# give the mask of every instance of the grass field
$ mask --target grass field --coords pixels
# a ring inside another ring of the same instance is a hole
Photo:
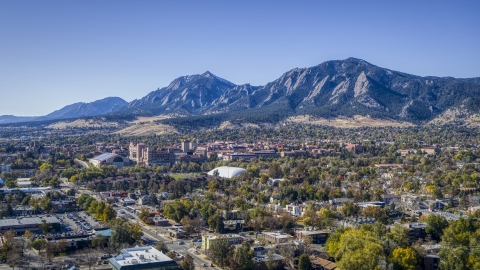
[[[170,174],[170,176],[177,180],[177,179],[181,179],[185,178],[198,176],[198,174]]]

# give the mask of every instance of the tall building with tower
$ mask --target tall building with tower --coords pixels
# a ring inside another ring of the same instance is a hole
[[[140,143],[138,144],[130,143],[129,148],[129,158],[134,161],[138,164],[154,165],[175,164],[175,152],[170,149],[159,149],[155,150]]]
[[[181,143],[182,152],[186,153],[190,151],[190,141],[188,140],[183,140]]]

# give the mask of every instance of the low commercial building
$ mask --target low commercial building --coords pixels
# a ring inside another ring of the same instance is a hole
[[[245,161],[256,160],[257,158],[257,156],[255,154],[251,153],[231,153],[233,154],[229,154],[223,155],[223,160],[230,161]]]
[[[263,240],[267,241],[265,242],[270,242],[275,244],[284,243],[285,243],[294,239],[294,237],[285,233],[281,232],[263,232],[262,235]]]
[[[285,269],[284,266],[284,257],[281,256],[277,254],[272,254],[274,255],[270,258],[265,254],[261,254],[263,255],[255,255],[252,259],[254,264],[253,269],[256,270],[269,270],[272,268],[267,267],[267,263],[270,259],[275,262],[276,262],[277,267],[273,269]]]
[[[333,262],[322,258],[316,257],[311,256],[310,259],[311,269],[320,270],[333,270],[337,269],[336,266],[337,265]]]
[[[125,206],[131,205],[135,205],[136,203],[137,202],[133,199],[128,198],[124,198],[118,202],[122,203]]]
[[[401,196],[400,196],[393,194],[383,194],[382,197],[384,203],[387,204],[399,202],[401,201]]]
[[[352,202],[355,201],[351,198],[336,198],[329,200],[329,203],[333,206],[342,206],[346,203],[348,202]]]
[[[31,232],[37,232],[41,231],[40,226],[43,222],[44,219],[46,223],[51,225],[53,230],[60,230],[60,221],[55,217],[38,217],[24,218],[20,217],[13,219],[4,219],[0,220],[0,233],[4,233],[10,231],[10,230],[14,231],[18,234],[23,234],[27,229]]]
[[[142,269],[143,270],[175,270],[180,269],[175,261],[153,247],[149,246],[141,247],[137,246],[133,248],[122,249],[119,255],[110,259],[109,261],[109,265],[112,269],[117,270]]]
[[[76,202],[76,200],[72,199],[68,200],[66,200],[54,201],[50,202],[52,203],[53,212],[57,213],[61,213],[73,211],[77,211],[80,209]]]
[[[223,235],[203,235],[202,238],[202,249],[207,250],[213,242],[217,241],[220,239],[226,239],[228,240],[230,244],[241,244],[243,240],[243,239],[240,235],[236,234],[227,234]]]
[[[156,216],[152,218],[155,226],[169,226],[171,225],[167,219],[163,217],[157,216]]]
[[[430,155],[434,155],[440,152],[440,149],[439,149],[435,147],[423,147],[421,148],[422,152],[424,152]]]
[[[188,233],[184,231],[180,228],[173,227],[173,228],[166,229],[171,238],[172,237],[180,239],[181,238],[186,238],[188,234]]]
[[[207,159],[206,157],[201,155],[197,155],[181,154],[176,159],[176,161],[180,162],[184,162],[189,163],[189,162],[200,163],[207,161]]]
[[[27,188],[32,186],[32,182],[31,182],[30,178],[17,178],[17,186],[20,188]]]
[[[11,189],[7,188],[2,188],[0,189],[0,193],[8,194],[9,193],[13,194],[17,194],[21,192],[29,194],[36,193],[45,193],[52,189],[49,187],[36,187],[34,188],[15,188]]]
[[[278,158],[280,156],[274,151],[254,151],[253,153],[255,154],[257,159],[261,158],[268,159]]]
[[[233,231],[242,229],[243,225],[246,222],[243,220],[224,220],[224,229],[227,230]]]
[[[369,207],[369,206],[372,207],[378,207],[383,208],[385,207],[385,203],[383,202],[375,201],[373,202],[361,202],[357,203],[358,206],[363,209]]]
[[[296,238],[300,240],[305,240],[311,237],[313,245],[314,244],[322,244],[326,243],[326,241],[329,235],[329,233],[325,231],[318,230],[314,230],[314,228],[312,227],[308,227],[301,230],[296,230],[295,233]]]

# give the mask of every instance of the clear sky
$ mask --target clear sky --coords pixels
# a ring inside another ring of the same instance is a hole
[[[0,114],[29,115],[43,115],[74,102],[89,102],[109,96],[119,96],[128,101],[141,97],[183,75],[203,73],[208,70],[217,75],[238,84],[262,85],[276,79],[291,68],[314,66],[325,61],[352,57],[361,58],[375,65],[418,75],[465,77],[480,77],[480,1],[301,1],[246,1],[205,0],[185,1],[130,1],[89,0],[75,1],[56,0],[42,1],[0,0]]]

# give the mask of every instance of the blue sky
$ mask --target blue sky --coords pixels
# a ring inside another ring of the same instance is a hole
[[[42,115],[75,102],[89,102],[109,96],[119,96],[128,101],[141,97],[183,75],[203,73],[207,70],[237,84],[261,85],[276,79],[291,68],[313,66],[329,60],[357,57],[379,66],[423,76],[480,77],[480,1],[241,1],[68,1],[13,1],[0,1],[0,114],[29,115]]]

